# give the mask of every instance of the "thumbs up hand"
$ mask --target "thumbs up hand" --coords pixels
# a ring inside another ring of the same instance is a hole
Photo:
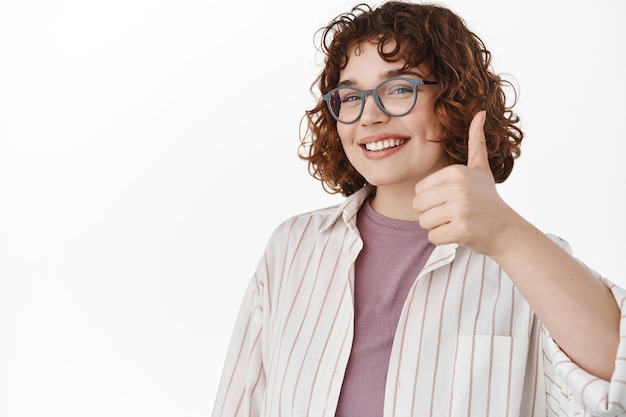
[[[416,185],[413,209],[418,212],[420,225],[429,231],[429,240],[435,244],[457,243],[468,247],[477,252],[489,255],[499,251],[504,240],[509,217],[515,213],[500,197],[496,191],[495,182],[490,169],[484,131],[485,111],[481,111],[475,115],[470,125],[468,143],[468,166],[458,164],[448,166],[426,177]]]

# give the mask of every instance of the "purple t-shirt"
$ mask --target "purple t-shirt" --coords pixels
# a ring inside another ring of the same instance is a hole
[[[401,311],[411,286],[424,266],[434,247],[427,239],[428,231],[421,228],[417,222],[395,220],[387,218],[375,212],[366,200],[358,214],[357,223],[364,245],[355,263],[355,331],[352,348],[341,391],[336,417],[379,417],[383,415],[384,393],[392,343]]]

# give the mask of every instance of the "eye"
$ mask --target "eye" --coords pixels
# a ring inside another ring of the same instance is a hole
[[[407,80],[401,79],[391,79],[381,85],[378,90],[379,97],[388,97],[393,99],[397,99],[408,98],[412,97],[415,91],[412,85]]]
[[[356,107],[360,106],[362,98],[359,91],[351,88],[340,88],[337,93],[341,105],[345,107]]]
[[[342,94],[340,95],[342,103],[346,103],[356,101],[361,99],[360,95],[352,91],[348,91],[350,92],[346,92],[346,94]]]
[[[396,86],[388,93],[391,94],[409,94],[413,92],[413,90],[411,86]]]

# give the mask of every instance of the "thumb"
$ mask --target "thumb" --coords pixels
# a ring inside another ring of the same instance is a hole
[[[486,115],[486,111],[484,110],[477,113],[473,118],[470,124],[468,140],[468,161],[467,165],[469,168],[473,168],[490,173],[491,175],[491,170],[489,165],[488,156],[484,131],[484,124]]]

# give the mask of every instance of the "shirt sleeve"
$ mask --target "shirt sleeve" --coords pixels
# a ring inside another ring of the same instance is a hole
[[[216,398],[212,417],[248,417],[259,416],[263,396],[265,391],[266,379],[262,356],[262,345],[263,307],[261,302],[263,287],[261,267],[251,280],[245,293],[235,325]]]
[[[573,362],[559,347],[544,327],[542,334],[544,355],[544,366],[547,400],[548,416],[571,417],[575,416],[588,417],[626,417],[626,291],[592,270],[590,271],[610,289],[621,312],[620,325],[620,337],[615,364],[615,369],[610,381],[605,381],[590,374]],[[552,237],[560,245],[570,253],[569,246],[562,240]]]

